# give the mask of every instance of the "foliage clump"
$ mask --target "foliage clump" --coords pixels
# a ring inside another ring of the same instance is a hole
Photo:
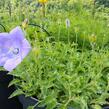
[[[27,96],[33,96],[38,98],[38,105],[41,106],[47,106],[47,109],[52,109],[56,108],[61,109],[66,109],[69,107],[73,107],[77,109],[85,109],[94,108],[95,105],[101,106],[108,103],[106,100],[109,96],[108,92],[109,88],[109,76],[107,72],[108,72],[109,64],[109,52],[107,51],[102,51],[98,50],[97,52],[95,51],[79,51],[75,48],[75,44],[70,45],[58,42],[53,43],[49,43],[45,42],[46,43],[40,43],[39,47],[32,50],[30,54],[16,70],[11,73],[12,74],[17,77],[20,77],[20,79],[16,79],[11,82],[11,84],[15,83],[18,88],[19,91],[20,89],[20,93],[24,94]],[[16,91],[15,93],[12,95],[15,95]]]

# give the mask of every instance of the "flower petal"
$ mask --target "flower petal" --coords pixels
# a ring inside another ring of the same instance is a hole
[[[0,47],[2,45],[3,46],[5,41],[9,40],[9,36],[8,38],[9,34],[7,33],[0,33]]]
[[[8,33],[0,33],[0,38],[5,37],[6,37],[10,34]]]
[[[0,57],[0,66],[3,66],[7,60],[9,58],[7,57],[3,56],[5,57]]]
[[[17,27],[12,30],[9,34],[10,34],[11,38],[13,38],[17,40],[23,40],[24,38],[24,34],[22,30],[18,25]]]
[[[31,49],[31,47],[29,43],[25,38],[22,43],[21,53],[22,59],[28,55],[28,54]]]
[[[4,67],[7,71],[11,71],[17,67],[21,62],[22,61],[20,57],[14,57],[16,58],[8,59],[4,65]]]

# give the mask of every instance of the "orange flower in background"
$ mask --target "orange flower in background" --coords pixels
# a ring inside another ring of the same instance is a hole
[[[44,4],[48,2],[48,0],[39,0],[39,2]]]

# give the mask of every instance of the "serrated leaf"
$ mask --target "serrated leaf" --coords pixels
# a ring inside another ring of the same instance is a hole
[[[18,79],[14,79],[9,83],[8,87],[9,87],[19,82],[19,80]]]
[[[94,104],[93,109],[102,109],[100,105],[95,105]]]
[[[24,94],[22,90],[18,89],[19,90],[15,90],[9,97],[9,99],[19,95]]]
[[[59,109],[66,109],[66,107],[63,103],[62,105],[60,105]]]
[[[53,100],[48,104],[47,103],[47,108],[45,109],[54,109],[55,108],[57,103],[55,102],[57,101]]]
[[[53,100],[53,96],[49,95],[51,96],[47,96],[45,100],[46,105],[47,104],[49,103]]]

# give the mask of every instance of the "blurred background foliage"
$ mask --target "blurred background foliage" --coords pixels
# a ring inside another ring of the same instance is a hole
[[[1,0],[0,3],[0,23],[4,24],[6,26],[7,30],[8,31],[16,25],[21,25],[21,22],[26,18],[28,18],[30,23],[35,23],[42,26],[50,32],[51,36],[49,36],[49,40],[50,39],[57,41],[58,40],[62,41],[65,43],[69,42],[68,41],[68,34],[70,34],[70,42],[78,42],[79,47],[81,47],[84,41],[84,45],[87,48],[91,48],[92,44],[92,43],[96,43],[97,48],[98,47],[102,47],[107,46],[109,45],[109,33],[108,29],[109,25],[109,10],[108,6],[109,4],[109,0],[49,0],[46,5],[46,16],[44,19],[42,16],[42,6],[37,0],[31,1],[33,0]],[[32,27],[34,28],[28,29],[25,30],[28,32],[28,35],[31,39],[37,36],[38,36],[39,40],[46,40],[48,37],[41,29]],[[70,19],[70,27],[66,29],[66,19]],[[34,30],[36,34],[32,34],[34,33]],[[8,26],[7,24],[8,21]]]

